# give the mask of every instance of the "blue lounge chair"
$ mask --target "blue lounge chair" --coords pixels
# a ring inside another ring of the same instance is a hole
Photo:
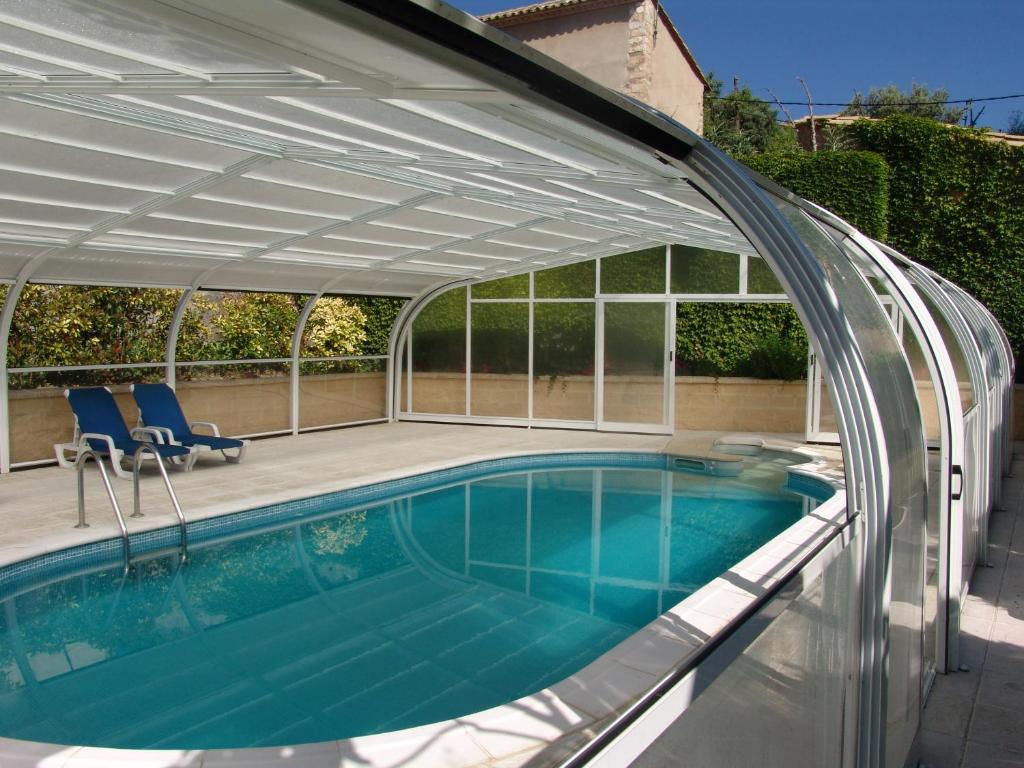
[[[186,446],[163,444],[163,435],[155,430],[139,427],[129,431],[109,389],[105,387],[88,387],[64,391],[75,418],[75,444],[79,450],[90,448],[99,455],[108,456],[115,473],[121,478],[128,478],[133,476],[121,467],[121,458],[133,458],[142,447],[152,448],[163,459],[175,459],[183,461],[189,466],[193,460],[195,452]],[[58,457],[60,457],[62,446],[58,446]],[[151,438],[147,440],[138,439],[144,437]]]
[[[146,427],[159,430],[164,436],[168,443],[203,450],[219,450],[228,462],[235,463],[241,461],[248,445],[248,440],[221,437],[217,425],[210,422],[187,422],[175,392],[169,385],[162,383],[132,385],[131,390],[140,411],[140,420]],[[197,426],[204,426],[213,431],[212,435],[194,433],[193,429]],[[237,450],[237,455],[228,455],[228,450]]]

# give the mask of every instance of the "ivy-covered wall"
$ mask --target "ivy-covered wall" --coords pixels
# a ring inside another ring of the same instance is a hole
[[[745,164],[802,197],[822,205],[873,238],[886,241],[889,219],[890,169],[885,160],[877,153],[862,151],[811,152],[792,152],[769,153],[741,158]]]
[[[938,271],[982,301],[1002,324],[1018,356],[1024,346],[1024,149],[985,139],[981,131],[946,126],[930,120],[905,116],[895,116],[877,121],[858,121],[845,130],[861,147],[884,157],[891,169],[888,242],[908,256]]]

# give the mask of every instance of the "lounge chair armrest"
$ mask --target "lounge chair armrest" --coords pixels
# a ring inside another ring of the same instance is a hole
[[[118,451],[115,447],[112,437],[109,435],[97,433],[81,433],[79,437],[78,445],[79,451],[90,449],[89,440],[99,440],[105,443],[108,451],[113,460],[117,458]]]
[[[131,436],[135,439],[153,438],[147,441],[154,442],[158,444],[173,443],[173,435],[169,429],[156,427],[141,427],[136,427],[131,430]]]
[[[208,428],[212,431],[213,436],[217,437],[221,437],[218,426],[215,423],[202,421],[196,421],[190,423],[190,429],[194,430],[198,426],[204,426]]]

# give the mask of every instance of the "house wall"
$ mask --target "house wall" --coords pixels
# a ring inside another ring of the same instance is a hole
[[[704,85],[676,44],[663,19],[658,14],[653,55],[652,79],[649,89],[647,103],[665,113],[699,134],[703,133],[703,107]]]
[[[630,33],[629,21],[633,10],[633,3],[589,10],[586,14],[552,16],[514,25],[497,24],[502,31],[526,43],[608,88],[622,91],[627,77],[627,51]]]
[[[698,133],[703,129],[703,83],[690,62],[680,49],[652,0],[639,0],[592,7],[580,12],[548,14],[529,21],[503,18],[491,20],[493,25],[601,84],[645,102],[667,114]]]

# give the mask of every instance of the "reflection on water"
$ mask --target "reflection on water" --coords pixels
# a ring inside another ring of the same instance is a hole
[[[195,548],[184,568],[172,557],[139,562],[125,579],[118,568],[68,577],[6,599],[0,618],[0,705],[3,735],[49,742],[144,748],[191,748],[264,746],[319,741],[409,727],[484,709],[533,692],[573,673],[794,522],[809,501],[779,489],[785,473],[777,462],[753,466],[735,479],[638,469],[565,469],[493,476]]]

